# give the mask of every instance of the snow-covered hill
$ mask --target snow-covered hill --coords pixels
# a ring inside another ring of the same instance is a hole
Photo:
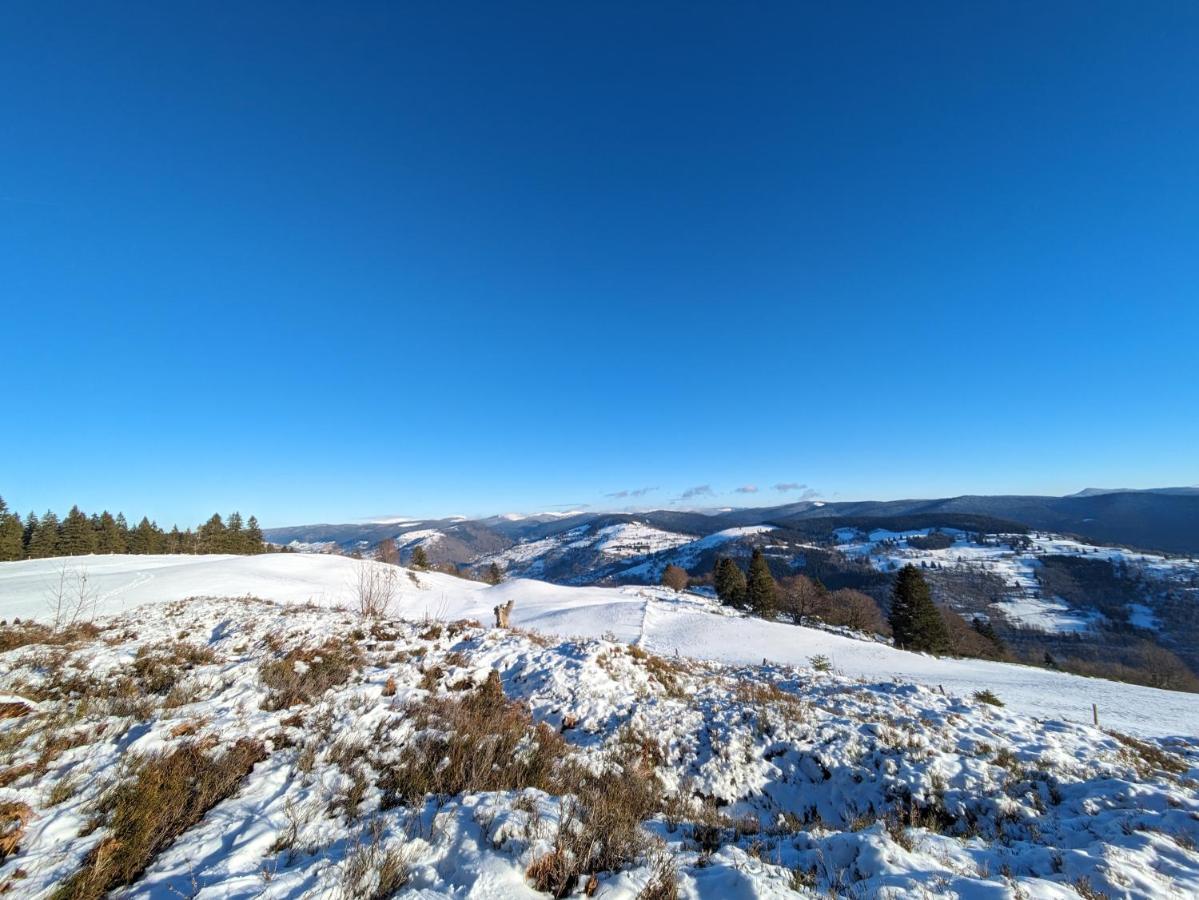
[[[836,669],[854,678],[906,680],[965,696],[979,690],[993,690],[1010,708],[1032,715],[1088,722],[1097,704],[1102,724],[1139,734],[1199,736],[1199,705],[1194,695],[1129,685],[1005,663],[944,659],[897,650],[889,645],[743,616],[698,595],[674,593],[661,587],[571,587],[515,578],[494,587],[440,573],[404,571],[398,580],[392,614],[407,618],[493,620],[492,607],[513,600],[513,624],[556,636],[611,637],[660,653],[738,664],[763,663],[806,665],[812,656],[827,655]],[[336,556],[272,554],[260,556],[101,556],[0,563],[0,618],[46,618],[50,599],[65,569],[69,579],[85,573],[98,615],[125,612],[140,606],[204,596],[252,596],[283,603],[309,603],[324,607],[354,606],[359,568],[383,565]]]
[[[573,588],[516,580],[491,588],[439,574],[401,572],[396,619],[365,619],[352,611],[359,575],[389,568],[338,557],[280,555],[261,557],[90,557],[70,561],[96,590],[97,626],[55,637],[10,618],[40,616],[63,571],[59,560],[0,564],[0,617],[8,618],[0,660],[0,889],[28,897],[98,897],[112,887],[128,898],[385,897],[402,889],[422,898],[548,896],[537,889],[613,898],[733,898],[835,895],[858,897],[1184,897],[1199,894],[1199,710],[1191,697],[1010,666],[932,659],[806,629],[740,618],[697,598],[644,588]],[[1057,718],[1096,697],[1109,728],[1186,737],[1148,742]],[[488,628],[491,606],[511,599],[518,632]],[[972,695],[990,688],[1009,705],[999,708]],[[809,662],[817,653],[832,657],[834,671]]]

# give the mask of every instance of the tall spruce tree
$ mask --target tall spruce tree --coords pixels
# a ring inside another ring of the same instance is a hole
[[[72,507],[62,524],[61,540],[58,555],[76,556],[94,553],[96,549],[95,537],[91,523],[86,515],[76,506]]]
[[[776,585],[766,560],[759,547],[753,549],[746,582],[746,604],[755,615],[767,618],[773,617],[776,607]]]
[[[423,570],[428,568],[429,562],[427,554],[423,546],[418,545],[411,550],[410,562],[410,566],[414,568]]]
[[[247,546],[246,552],[252,554],[257,554],[265,552],[265,549],[263,533],[255,516],[251,515],[247,522],[247,526],[245,530],[245,539]]]
[[[53,557],[59,554],[59,521],[57,515],[49,509],[36,524],[29,542],[27,556],[32,559]]]
[[[21,559],[24,555],[24,527],[19,516],[9,510],[2,497],[0,497],[0,560],[8,561]]]
[[[99,517],[96,533],[96,552],[104,554],[120,554],[126,552],[125,537],[120,528],[117,521],[109,511],[104,510]]]
[[[198,553],[203,554],[219,553],[224,552],[226,536],[226,530],[223,520],[219,514],[214,513],[210,519],[198,528]]]
[[[245,546],[245,536],[243,530],[243,522],[240,512],[235,511],[229,515],[226,524],[225,552],[239,554],[247,553]]]
[[[714,583],[718,598],[722,604],[737,607],[743,606],[746,598],[747,584],[745,576],[740,568],[731,558],[721,557],[717,562],[714,574]]]
[[[932,599],[930,589],[919,569],[910,564],[904,566],[897,574],[891,597],[890,622],[896,646],[913,651],[943,654],[950,651],[950,637],[945,621]]]

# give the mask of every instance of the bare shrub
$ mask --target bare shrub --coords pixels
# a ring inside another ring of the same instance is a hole
[[[1005,704],[994,692],[989,689],[982,689],[984,690],[975,691],[972,696],[975,701],[981,703],[999,707],[1003,707]]]
[[[353,642],[330,638],[321,646],[314,648],[298,648],[287,653],[283,658],[264,662],[259,669],[260,680],[271,691],[261,707],[268,710],[279,710],[303,703],[308,703],[321,696],[329,689],[345,683],[362,666],[362,654]]]
[[[86,856],[82,867],[53,893],[52,900],[97,900],[115,888],[135,882],[155,856],[196,823],[216,804],[233,793],[255,764],[266,757],[262,744],[244,738],[219,757],[208,756],[200,744],[188,743],[170,752],[145,758],[136,764],[132,776],[122,781],[102,797],[97,808],[110,833]]]
[[[387,615],[398,590],[397,569],[390,566],[381,566],[368,561],[358,563],[354,587],[358,613],[365,618],[379,618]]]
[[[89,622],[94,619],[99,596],[98,591],[90,584],[87,570],[80,568],[68,568],[68,563],[62,563],[56,576],[46,589],[46,602],[51,620],[51,630],[56,633],[64,629],[71,629],[80,623]]]

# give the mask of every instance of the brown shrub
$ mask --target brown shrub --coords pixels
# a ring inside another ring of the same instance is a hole
[[[384,809],[405,802],[415,802],[429,795],[454,795],[462,792],[512,790],[531,786],[550,791],[557,762],[565,755],[566,744],[557,732],[543,723],[535,724],[525,705],[506,699],[497,673],[492,671],[483,685],[459,697],[432,697],[412,708],[410,714],[418,730],[424,731],[404,747],[397,762],[380,777],[379,786],[384,792]]]
[[[61,646],[94,640],[103,630],[89,622],[80,623],[61,628],[56,631],[48,626],[33,622],[26,622],[0,626],[0,653],[30,645],[40,645]]]
[[[0,863],[19,849],[19,845],[24,835],[25,826],[33,816],[32,810],[27,804],[17,801],[0,802]]]
[[[135,882],[157,854],[195,824],[216,804],[232,794],[255,764],[267,756],[261,743],[243,739],[219,757],[209,757],[198,743],[186,744],[169,753],[152,756],[137,762],[132,777],[121,782],[101,798],[97,808],[111,832],[86,856],[82,868],[56,890],[51,900],[94,900],[115,888]]]
[[[263,663],[259,670],[260,679],[271,691],[262,704],[263,709],[278,710],[315,700],[331,688],[345,683],[362,665],[362,655],[356,645],[350,642],[331,638],[318,648],[298,648],[287,653],[283,658]]]

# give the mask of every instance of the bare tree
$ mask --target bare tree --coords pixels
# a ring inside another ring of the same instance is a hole
[[[399,556],[394,539],[390,538],[385,538],[378,543],[377,548],[377,557],[380,562],[392,565],[399,565]]]
[[[368,618],[375,618],[387,615],[397,592],[396,569],[389,566],[381,566],[369,561],[363,561],[358,564],[355,588],[359,615]]]
[[[90,621],[94,618],[99,598],[98,593],[90,583],[87,570],[79,568],[71,568],[64,562],[59,568],[56,578],[47,586],[46,599],[52,622],[52,629],[56,632]]]
[[[686,570],[677,565],[669,564],[664,570],[661,577],[661,584],[672,589],[676,592],[680,592],[686,589],[689,583],[689,576]]]

